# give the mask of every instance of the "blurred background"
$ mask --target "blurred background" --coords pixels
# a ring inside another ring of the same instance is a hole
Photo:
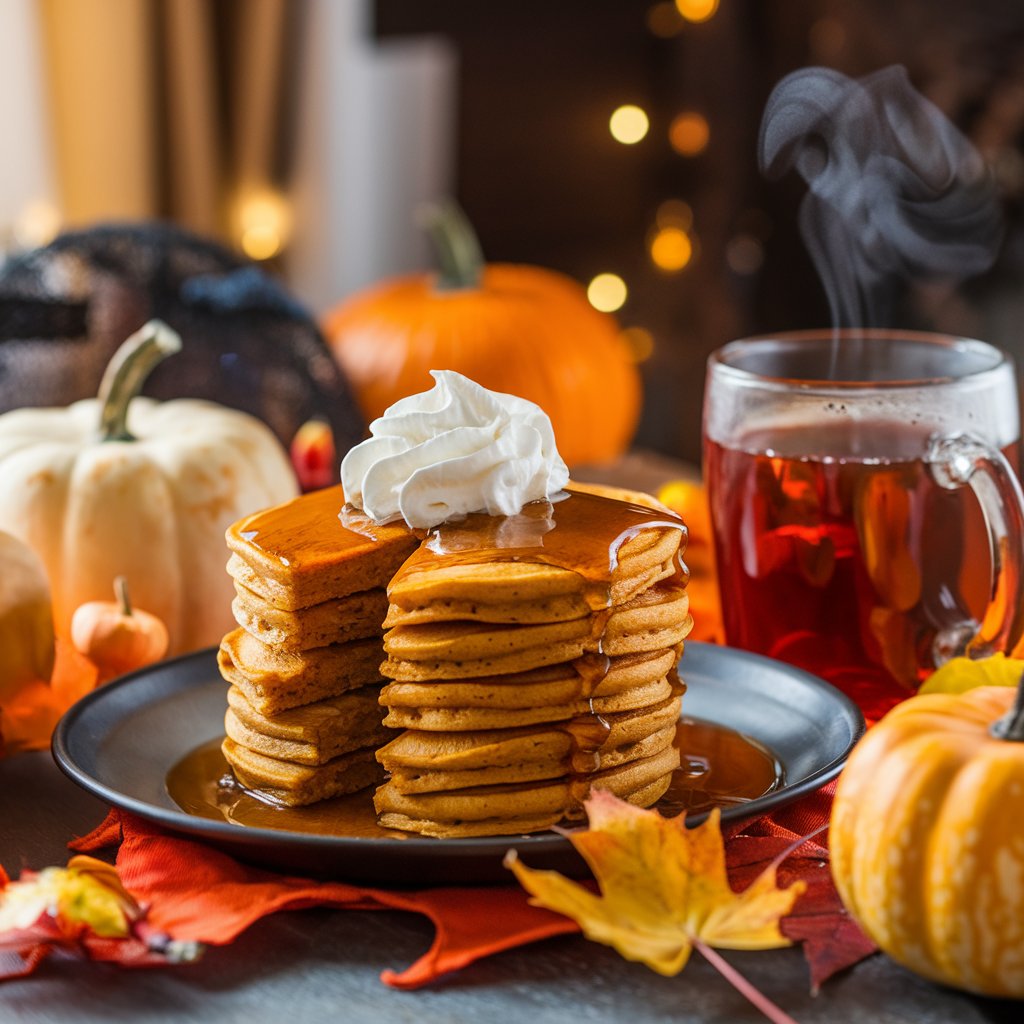
[[[7,141],[0,169],[0,239],[6,259],[49,241],[60,232],[104,222],[159,218],[212,238],[266,267],[319,319],[344,298],[385,277],[432,266],[432,254],[414,216],[418,203],[451,194],[476,226],[487,260],[536,264],[562,271],[589,288],[590,302],[616,316],[643,377],[645,400],[635,444],[656,453],[698,462],[703,368],[709,351],[732,338],[767,331],[828,325],[828,306],[797,231],[796,211],[804,189],[795,175],[771,183],[757,171],[760,114],[775,82],[794,69],[816,63],[858,76],[896,62],[906,66],[912,80],[978,147],[996,175],[1009,227],[994,269],[959,288],[933,282],[907,287],[894,324],[980,336],[1023,357],[1024,158],[1024,5],[994,0],[539,0],[502,4],[452,0],[4,0],[0,5],[0,125]]]

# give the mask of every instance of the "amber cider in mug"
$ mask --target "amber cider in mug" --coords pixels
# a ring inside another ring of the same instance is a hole
[[[704,471],[709,494],[727,643],[798,665],[834,683],[867,708],[882,694],[915,689],[937,664],[954,654],[1012,648],[1020,638],[1019,581],[1023,498],[1017,477],[1020,433],[1016,378],[1009,356],[983,342],[908,332],[848,331],[794,333],[733,342],[709,359],[704,412]]]

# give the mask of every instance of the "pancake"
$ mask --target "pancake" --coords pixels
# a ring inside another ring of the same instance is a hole
[[[562,728],[548,726],[463,733],[430,733],[408,730],[377,752],[377,759],[388,770],[391,783],[402,792],[430,792],[502,783],[561,777],[567,773],[599,771],[659,753],[673,742],[679,715],[679,698],[670,698],[653,707],[604,717],[609,732],[599,748],[591,751],[576,738],[571,723]]]
[[[560,758],[538,759],[497,766],[456,771],[429,771],[398,769],[391,770],[388,783],[402,793],[433,793],[503,784],[521,784],[563,777],[566,773],[566,755]],[[602,770],[655,755],[672,745],[675,733],[675,724],[659,732],[650,734],[635,742],[610,751],[599,761],[597,770]]]
[[[373,636],[381,636],[381,623],[388,609],[386,590],[379,588],[359,592],[293,611],[276,608],[262,597],[235,581],[236,596],[231,606],[237,624],[262,642],[285,651],[301,651]]]
[[[679,646],[670,649],[609,658],[606,669],[599,656],[589,656],[593,661],[587,664],[586,658],[526,672],[477,679],[412,682],[391,682],[381,690],[381,703],[391,707],[410,707],[419,708],[442,707],[495,709],[524,709],[572,704],[585,696],[604,696],[665,678],[673,669],[682,652]]]
[[[363,534],[343,525],[339,515],[346,501],[340,485],[315,491],[278,506],[245,517],[228,528],[226,538],[231,555],[227,571],[238,582],[281,610],[295,610],[375,588],[385,588],[405,560],[415,551],[420,541],[402,523],[378,526],[362,518]]]
[[[307,765],[320,765],[342,754],[364,747],[378,747],[388,739],[390,733],[382,724],[383,713],[378,701],[378,689],[372,686],[269,716],[263,715],[254,709],[240,690],[233,686],[228,691],[228,709],[225,720],[225,732],[235,742],[270,757]]]
[[[531,625],[495,625],[471,622],[434,623],[393,628],[385,634],[384,647],[388,657],[380,671],[389,678],[404,681],[420,681],[445,678],[460,679],[520,672],[569,661],[600,648],[606,655],[621,655],[665,649],[680,644],[692,627],[685,588],[663,582],[636,597],[625,605],[572,622]]]
[[[528,561],[493,560],[432,567],[426,561],[413,566],[410,558],[399,578],[389,585],[389,599],[396,609],[395,616],[432,607],[432,603],[457,602],[468,605],[523,604],[555,597],[584,596],[588,585],[579,573],[554,565]],[[683,534],[678,529],[651,529],[642,531],[622,545],[616,567],[611,572],[602,603],[623,604],[651,585],[674,574],[676,570],[676,560]]]
[[[218,652],[218,665],[223,678],[240,689],[253,707],[262,715],[270,715],[366,686],[381,683],[379,668],[381,649],[379,638],[370,638],[306,651],[290,652],[264,644],[239,627],[225,636]]]
[[[582,592],[569,594],[556,594],[535,600],[488,603],[478,599],[446,600],[438,599],[405,609],[394,603],[390,604],[383,624],[386,629],[400,625],[411,625],[434,622],[463,621],[490,623],[554,623],[584,618],[592,611]]]
[[[483,836],[508,834],[516,828],[532,830],[551,826],[566,818],[576,819],[582,816],[582,802],[593,788],[601,788],[640,806],[650,806],[667,790],[672,772],[679,764],[679,752],[671,745],[657,754],[596,773],[583,782],[568,778],[533,783],[484,786],[436,793],[403,793],[389,781],[377,789],[374,799],[379,823],[384,827],[408,830],[439,837]]]
[[[421,730],[433,732],[451,732],[512,728],[531,724],[560,722],[588,712],[603,714],[649,707],[673,696],[676,688],[668,677],[604,697],[580,698],[567,704],[514,709],[492,709],[445,707],[435,708],[389,706],[384,722],[389,727]]]
[[[374,747],[369,747],[344,754],[320,766],[306,766],[269,757],[248,748],[227,737],[222,743],[222,751],[239,782],[248,789],[272,801],[289,806],[302,806],[332,797],[355,792],[379,781],[383,773],[374,756]]]

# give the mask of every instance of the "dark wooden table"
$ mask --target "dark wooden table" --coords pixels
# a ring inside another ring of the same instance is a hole
[[[0,984],[0,1023],[59,1024],[134,1022],[302,1022],[489,1022],[505,1024],[660,1022],[759,1022],[764,1020],[697,955],[677,978],[666,979],[578,936],[553,939],[489,958],[422,991],[402,992],[389,989],[378,980],[383,967],[403,968],[428,948],[432,933],[426,918],[402,913],[310,910],[284,913],[262,920],[230,947],[211,948],[200,963],[183,967],[136,971],[51,957],[32,978]],[[729,960],[801,1024],[965,1024],[1024,1021],[1024,1004],[973,998],[928,984],[881,956],[873,957],[829,982],[817,998],[809,995],[807,971],[799,950],[727,954]],[[0,760],[0,861],[10,874],[67,861],[66,842],[96,826],[106,812],[104,806],[63,777],[45,752]]]

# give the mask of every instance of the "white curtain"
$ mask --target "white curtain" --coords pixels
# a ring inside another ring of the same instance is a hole
[[[12,244],[37,241],[56,225],[56,187],[49,125],[50,121],[43,67],[38,9],[33,0],[1,0],[0,5],[0,135],[3,139],[3,155],[0,161],[0,250]]]
[[[217,67],[207,0],[0,0],[0,127],[5,143],[0,169],[0,249],[48,241],[39,227],[80,226],[98,219],[169,216],[202,233],[220,235],[237,245],[240,238],[223,205],[250,186],[270,185],[279,192],[291,221],[290,239],[280,264],[292,289],[318,314],[358,288],[387,276],[430,266],[432,256],[415,222],[416,205],[452,192],[453,184],[455,57],[451,47],[440,38],[411,37],[377,43],[369,32],[373,0],[306,0],[301,8],[288,8],[279,0],[241,0],[228,12],[234,14],[228,107],[234,130],[226,134],[220,121],[223,68]],[[282,44],[284,11],[297,14],[301,34],[294,48]],[[272,167],[281,130],[293,149],[280,174]],[[14,235],[27,213],[35,218],[36,235]],[[170,191],[159,196],[159,170]],[[169,163],[157,167],[162,151]]]
[[[431,254],[414,221],[416,205],[452,192],[453,182],[455,56],[446,41],[428,36],[376,43],[369,34],[370,1],[310,0],[304,24],[292,186],[294,229],[286,261],[290,286],[318,313],[351,292],[383,277],[431,266]]]

